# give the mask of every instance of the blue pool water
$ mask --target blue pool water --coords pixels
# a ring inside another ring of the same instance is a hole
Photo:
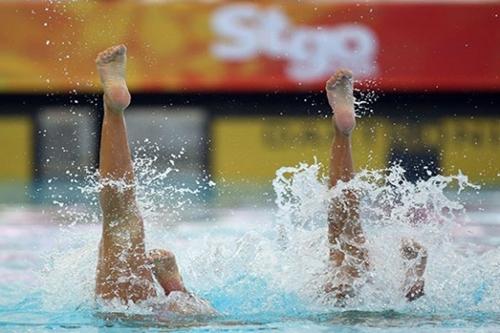
[[[133,314],[127,318],[117,315],[110,318],[95,312],[91,300],[92,278],[94,266],[85,264],[96,259],[90,244],[96,248],[100,227],[96,225],[82,225],[74,227],[69,231],[59,227],[48,214],[41,215],[36,211],[16,210],[11,208],[3,210],[0,216],[0,309],[0,332],[64,332],[68,331],[105,332],[222,331],[228,332],[268,330],[286,332],[322,331],[352,332],[500,332],[500,308],[496,311],[482,309],[469,303],[479,302],[488,292],[487,277],[480,281],[474,295],[463,299],[462,309],[458,304],[425,304],[426,299],[410,304],[389,305],[372,310],[362,305],[359,309],[313,308],[296,293],[294,288],[277,290],[263,277],[249,275],[248,267],[237,267],[235,255],[250,256],[246,253],[220,254],[228,262],[220,264],[219,275],[199,277],[189,261],[199,261],[200,250],[219,241],[227,243],[244,242],[241,237],[251,237],[255,230],[267,230],[266,222],[274,219],[269,209],[240,209],[213,211],[212,216],[217,222],[188,222],[176,227],[163,230],[168,244],[176,253],[188,284],[211,302],[221,315],[211,318],[180,318],[162,321],[150,314]],[[471,222],[454,230],[458,241],[481,243],[488,248],[500,245],[500,212],[472,212]],[[225,276],[224,265],[232,265],[231,260],[235,260],[232,276]],[[196,243],[201,249],[190,249]],[[73,235],[81,235],[77,240]],[[204,270],[207,265],[200,264]]]
[[[210,317],[175,317],[155,314],[141,307],[97,309],[93,295],[97,247],[101,230],[95,204],[81,207],[58,204],[48,210],[5,207],[0,210],[0,332],[127,332],[208,331],[237,332],[266,331],[293,332],[500,332],[500,209],[497,205],[500,192],[479,192],[474,188],[461,198],[456,198],[457,185],[445,193],[445,186],[451,179],[438,177],[416,185],[400,181],[397,171],[385,176],[386,186],[377,175],[365,174],[354,180],[355,187],[364,195],[361,211],[372,266],[370,280],[345,307],[339,308],[320,297],[327,250],[325,216],[329,198],[314,166],[284,169],[273,182],[277,198],[275,205],[248,208],[198,209],[188,200],[162,211],[150,207],[162,207],[138,187],[138,196],[146,223],[147,248],[166,247],[174,251],[187,286],[194,292],[210,301],[220,314]],[[425,296],[412,303],[406,302],[401,292],[402,270],[398,247],[401,237],[417,238],[429,251]],[[155,189],[151,182],[146,182],[151,191],[165,198],[164,185]],[[414,222],[423,215],[428,221]]]

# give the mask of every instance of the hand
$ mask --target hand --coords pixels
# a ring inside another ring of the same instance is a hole
[[[409,302],[413,301],[419,298],[425,294],[424,291],[424,284],[425,284],[423,279],[420,279],[411,287],[405,296]]]

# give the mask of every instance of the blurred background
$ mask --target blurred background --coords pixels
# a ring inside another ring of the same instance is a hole
[[[63,200],[80,200],[78,191],[71,191],[87,172],[97,168],[102,103],[94,59],[98,52],[114,44],[125,43],[128,48],[128,83],[134,100],[126,115],[133,150],[158,157],[155,166],[162,169],[175,165],[179,170],[168,180],[187,187],[212,180],[217,186],[209,186],[202,199],[229,204],[244,204],[273,201],[271,182],[278,168],[317,160],[326,164],[331,135],[329,110],[323,90],[325,80],[338,68],[351,68],[355,75],[360,117],[354,139],[355,162],[358,168],[382,168],[397,162],[407,168],[407,178],[415,180],[439,173],[448,174],[464,173],[486,193],[496,193],[500,185],[500,2],[495,1],[184,1],[0,1],[0,203],[11,205],[50,205],[54,203],[54,188]]]

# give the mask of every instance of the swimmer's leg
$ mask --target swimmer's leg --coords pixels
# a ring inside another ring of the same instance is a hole
[[[132,162],[127,137],[123,112],[130,102],[130,96],[125,81],[126,49],[124,45],[120,45],[108,49],[98,55],[96,62],[104,91],[104,115],[102,129],[100,151],[100,164],[99,169],[103,187],[100,194],[100,201],[103,214],[103,226],[102,239],[100,243],[96,282],[96,295],[104,299],[119,299],[124,303],[141,301],[155,295],[151,270],[146,265],[143,222],[135,198],[135,183]]]
[[[324,287],[327,292],[333,292],[338,299],[353,295],[352,286],[353,281],[360,276],[362,272],[368,270],[368,256],[367,251],[364,247],[365,239],[359,219],[359,214],[358,210],[359,200],[355,192],[346,190],[341,197],[334,199],[331,203],[328,218],[328,233],[330,248],[330,260],[334,270],[334,279]],[[335,134],[331,147],[329,176],[330,186],[334,187],[340,181],[346,182],[352,179],[354,173],[351,144],[351,135],[355,125],[353,86],[351,72],[344,70],[339,70],[334,76],[327,81],[326,88],[327,97],[334,114],[332,119]]]
[[[152,266],[155,277],[164,290],[166,295],[169,295],[171,292],[176,291],[187,292],[177,265],[175,255],[171,251],[160,249],[155,249],[148,252],[148,259]]]
[[[405,280],[403,286],[404,294],[408,301],[412,301],[424,295],[424,280],[423,275],[425,271],[427,263],[427,250],[420,244],[412,239],[402,239],[401,244],[401,255],[404,261],[405,267]]]

